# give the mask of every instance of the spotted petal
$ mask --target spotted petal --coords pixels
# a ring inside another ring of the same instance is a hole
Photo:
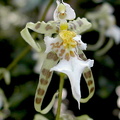
[[[54,103],[55,97],[56,97],[58,93],[56,92],[53,97],[51,101],[48,106],[43,109],[40,107],[42,107],[42,103],[45,96],[45,94],[49,85],[50,81],[51,81],[52,73],[51,71],[50,73],[50,69],[57,64],[58,60],[58,58],[56,54],[52,52],[49,52],[46,56],[46,58],[43,63],[42,66],[40,73],[39,83],[38,84],[35,96],[34,105],[34,106],[36,110],[37,111],[43,114],[46,114],[52,107]]]
[[[75,20],[71,21],[67,24],[69,24],[69,30],[71,30],[78,34],[80,34],[87,30],[91,28],[92,24],[85,18],[81,18],[79,17]]]
[[[46,49],[45,52],[47,53],[51,51],[52,49],[51,43],[52,44],[58,42],[60,42],[60,38],[58,36],[55,38],[51,38],[53,37],[46,36],[44,39],[46,45]]]
[[[53,21],[51,21],[47,23],[46,24],[43,20],[43,22],[32,23],[32,22],[27,23],[26,27],[21,31],[21,34],[25,41],[37,51],[40,52],[41,50],[41,48],[39,42],[34,40],[32,36],[29,31],[29,29],[30,29],[38,33],[43,34],[46,36],[50,36],[55,33],[57,33],[58,28],[57,27],[57,23]]]
[[[54,21],[50,21],[46,23],[44,21],[40,22],[38,21],[37,23],[33,23],[31,22],[27,23],[26,27],[38,33],[43,34],[46,36],[50,36],[55,33],[57,33],[58,28],[57,27],[57,23]]]
[[[78,102],[78,106],[80,109],[80,101],[81,97],[80,88],[80,81],[81,75],[86,67],[90,67],[89,68],[93,66],[94,61],[89,59],[86,61],[81,60],[76,57],[70,57],[72,58],[68,61],[67,61],[63,59],[55,66],[52,68],[51,67],[51,71],[56,71],[64,73],[69,77],[70,83],[71,83],[72,93],[74,97],[77,101]]]
[[[89,94],[86,98],[81,98],[80,102],[82,103],[86,103],[94,94],[95,90],[94,80],[92,72],[90,68],[88,67],[86,67],[83,72],[83,75],[86,82],[88,88]],[[79,49],[79,55],[81,59],[86,61],[87,59],[85,55],[81,49]]]

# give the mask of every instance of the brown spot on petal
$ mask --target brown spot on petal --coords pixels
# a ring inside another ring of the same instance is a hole
[[[40,104],[42,100],[42,98],[38,98],[38,96],[35,101],[36,101],[37,104]]]
[[[91,71],[87,71],[89,72],[84,73],[84,75],[86,79],[91,77]]]
[[[53,29],[53,27],[49,25],[48,25],[45,27],[46,31],[47,31],[51,29]]]
[[[58,60],[57,54],[52,52],[49,52],[47,55],[47,59],[51,59],[55,61]]]
[[[92,83],[93,85],[93,81],[91,80],[88,81],[88,85],[89,87]]]
[[[80,27],[83,23],[83,22],[79,20],[78,22],[77,20],[77,22]]]
[[[78,56],[83,60],[87,60],[87,59],[83,53]]]
[[[75,55],[73,51],[70,51],[70,56],[75,57]]]
[[[58,47],[59,43],[59,42],[57,42],[56,44]]]
[[[68,62],[70,58],[70,57],[69,53],[66,53],[65,58]]]
[[[73,23],[71,23],[74,29],[76,29],[76,25]]]
[[[59,30],[59,27],[56,27],[56,31],[58,34]]]
[[[60,52],[59,56],[63,56],[64,52],[65,54],[65,49],[61,49]]]
[[[40,82],[42,85],[47,85],[48,83],[48,81],[42,78],[41,77]]]
[[[49,78],[50,77],[52,72],[51,72],[47,69],[44,68],[42,71],[42,74],[47,78]]]
[[[39,88],[37,92],[39,96],[40,94],[42,96],[45,92],[43,89]]]
[[[93,86],[90,90],[90,94],[91,93],[93,92],[95,88]]]
[[[41,23],[37,23],[35,27],[35,29],[41,28],[40,27]]]

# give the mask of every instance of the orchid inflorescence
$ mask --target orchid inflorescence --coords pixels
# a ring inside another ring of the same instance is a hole
[[[107,53],[111,48],[114,44],[114,42],[117,46],[120,42],[120,27],[118,27],[116,23],[116,19],[113,13],[114,11],[114,9],[112,5],[108,3],[106,3],[106,2],[102,4],[93,11],[92,12],[88,12],[86,15],[86,17],[90,20],[92,24],[92,28],[96,31],[99,32],[99,38],[97,42],[95,43],[97,44],[92,45],[88,45],[88,50],[96,51],[95,54],[97,56],[101,56]],[[107,41],[106,38],[109,38],[108,42],[104,42]],[[105,44],[107,45],[104,45]]]
[[[54,19],[53,21],[45,22],[44,21],[35,23],[30,22],[26,24],[26,26],[21,32],[21,34],[25,41],[30,45],[39,53],[43,52],[43,51],[39,42],[34,40],[32,36],[29,31],[30,28],[33,31],[44,35],[44,41],[46,48],[44,52],[45,56],[42,65],[40,69],[40,76],[38,86],[36,91],[34,104],[36,111],[40,112],[44,114],[48,112],[50,110],[54,103],[55,97],[60,93],[56,92],[54,95],[50,103],[46,108],[42,110],[41,108],[43,100],[49,84],[50,83],[53,71],[55,71],[66,74],[68,77],[70,81],[73,97],[77,100],[79,109],[80,109],[80,102],[86,102],[93,96],[95,88],[94,85],[94,81],[92,73],[90,68],[93,67],[94,61],[95,60],[87,59],[82,50],[86,50],[87,46],[87,44],[82,42],[80,33],[81,34],[87,30],[91,27],[91,23],[86,20],[88,19],[84,18],[79,18],[79,17],[75,20],[76,15],[74,11],[69,4],[65,3],[62,1],[56,0],[57,4],[57,8],[55,9],[53,17]],[[89,94],[87,98],[81,98],[80,85],[80,81],[82,72],[88,87],[89,93]]]

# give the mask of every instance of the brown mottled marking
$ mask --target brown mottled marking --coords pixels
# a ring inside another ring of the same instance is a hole
[[[51,44],[53,50],[55,47],[55,43],[51,43],[50,46]]]
[[[42,96],[45,92],[43,89],[39,88],[38,91],[38,95]]]
[[[79,56],[81,59],[86,60],[88,59],[86,58],[85,58],[83,53],[82,52]]]
[[[56,32],[58,33],[59,32],[59,28],[57,26],[56,28]]]
[[[70,51],[70,56],[75,57],[75,55],[73,51]]]
[[[35,29],[38,29],[40,27],[41,23],[37,23],[35,27]]]
[[[74,29],[76,29],[76,25],[74,23],[70,23],[72,24]]]
[[[66,53],[65,58],[68,62],[70,58],[69,53]]]
[[[48,81],[42,78],[41,77],[40,82],[42,85],[47,85],[48,83]]]
[[[57,53],[58,51],[58,49],[54,51]]]
[[[64,52],[65,54],[65,49],[61,49],[60,52],[59,56],[63,56]]]
[[[56,44],[58,47],[59,43],[59,42],[57,42]]]
[[[51,72],[47,69],[44,68],[42,71],[42,74],[47,78],[49,78],[50,77],[52,72]]]
[[[38,96],[35,101],[36,101],[36,104],[40,104],[42,100],[42,98],[38,98]]]
[[[55,61],[58,60],[57,54],[52,52],[49,52],[47,55],[47,59],[51,59]]]
[[[91,77],[91,71],[87,71],[89,72],[84,73],[84,75],[86,79]]]
[[[51,29],[53,29],[53,27],[49,25],[48,25],[45,27],[46,31],[47,31]]]
[[[83,22],[79,20],[79,21],[76,22],[79,24],[80,27],[83,23]]]
[[[60,48],[60,45],[58,41],[57,44],[56,42],[54,47],[56,48]]]
[[[88,85],[89,87],[92,83],[93,85],[93,81],[91,80],[88,81]]]
[[[63,42],[61,42],[60,45],[61,47],[63,44]]]
[[[90,90],[90,94],[91,93],[93,92],[95,88],[93,86]]]

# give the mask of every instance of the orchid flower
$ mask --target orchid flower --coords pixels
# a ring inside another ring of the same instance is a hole
[[[64,73],[67,75],[70,81],[71,85],[72,93],[75,99],[77,100],[79,109],[80,109],[80,101],[82,102],[86,102],[93,96],[95,88],[94,85],[94,81],[92,73],[90,68],[93,66],[94,61],[86,58],[86,57],[82,51],[82,50],[86,50],[87,44],[82,42],[80,34],[84,32],[91,27],[91,23],[88,22],[86,18],[78,18],[74,20],[76,16],[74,11],[69,4],[65,3],[62,1],[57,0],[57,8],[55,9],[53,17],[54,17],[54,21],[50,21],[46,23],[44,21],[35,23],[29,22],[26,26],[21,32],[22,37],[24,38],[27,43],[33,47],[36,51],[40,53],[41,51],[41,47],[38,41],[35,41],[32,37],[28,29],[30,29],[38,33],[43,34],[44,34],[44,40],[46,47],[45,53],[46,55],[40,69],[40,76],[38,86],[36,91],[34,104],[36,111],[40,112],[44,114],[48,112],[50,110],[54,103],[55,98],[58,94],[57,91],[54,95],[50,103],[46,108],[42,110],[41,108],[43,100],[49,84],[50,83],[53,71]],[[80,85],[80,81],[82,73],[86,81],[88,87],[89,93],[88,97],[84,98],[81,98]]]
[[[100,29],[101,27],[105,29],[105,33],[104,31],[105,36],[110,38],[114,39],[115,43],[118,44],[120,43],[120,33],[119,35],[120,31],[120,26],[119,28],[116,24],[116,20],[114,14],[113,16],[114,9],[109,3],[106,3],[102,4],[100,8],[94,12],[88,12],[86,15],[86,16],[90,21],[91,19],[92,25],[93,23],[93,28],[98,31],[100,31]]]
[[[107,53],[111,48],[114,44],[114,43],[118,45],[120,42],[120,26],[119,28],[116,24],[116,20],[114,14],[113,16],[114,8],[108,3],[103,3],[99,8],[92,12],[88,12],[86,15],[86,16],[92,23],[94,31],[95,30],[99,32],[99,38],[97,42],[93,45],[88,45],[87,50],[97,51],[95,53],[95,56],[101,56]],[[108,42],[103,47],[103,45],[105,42],[106,38],[109,38]]]

